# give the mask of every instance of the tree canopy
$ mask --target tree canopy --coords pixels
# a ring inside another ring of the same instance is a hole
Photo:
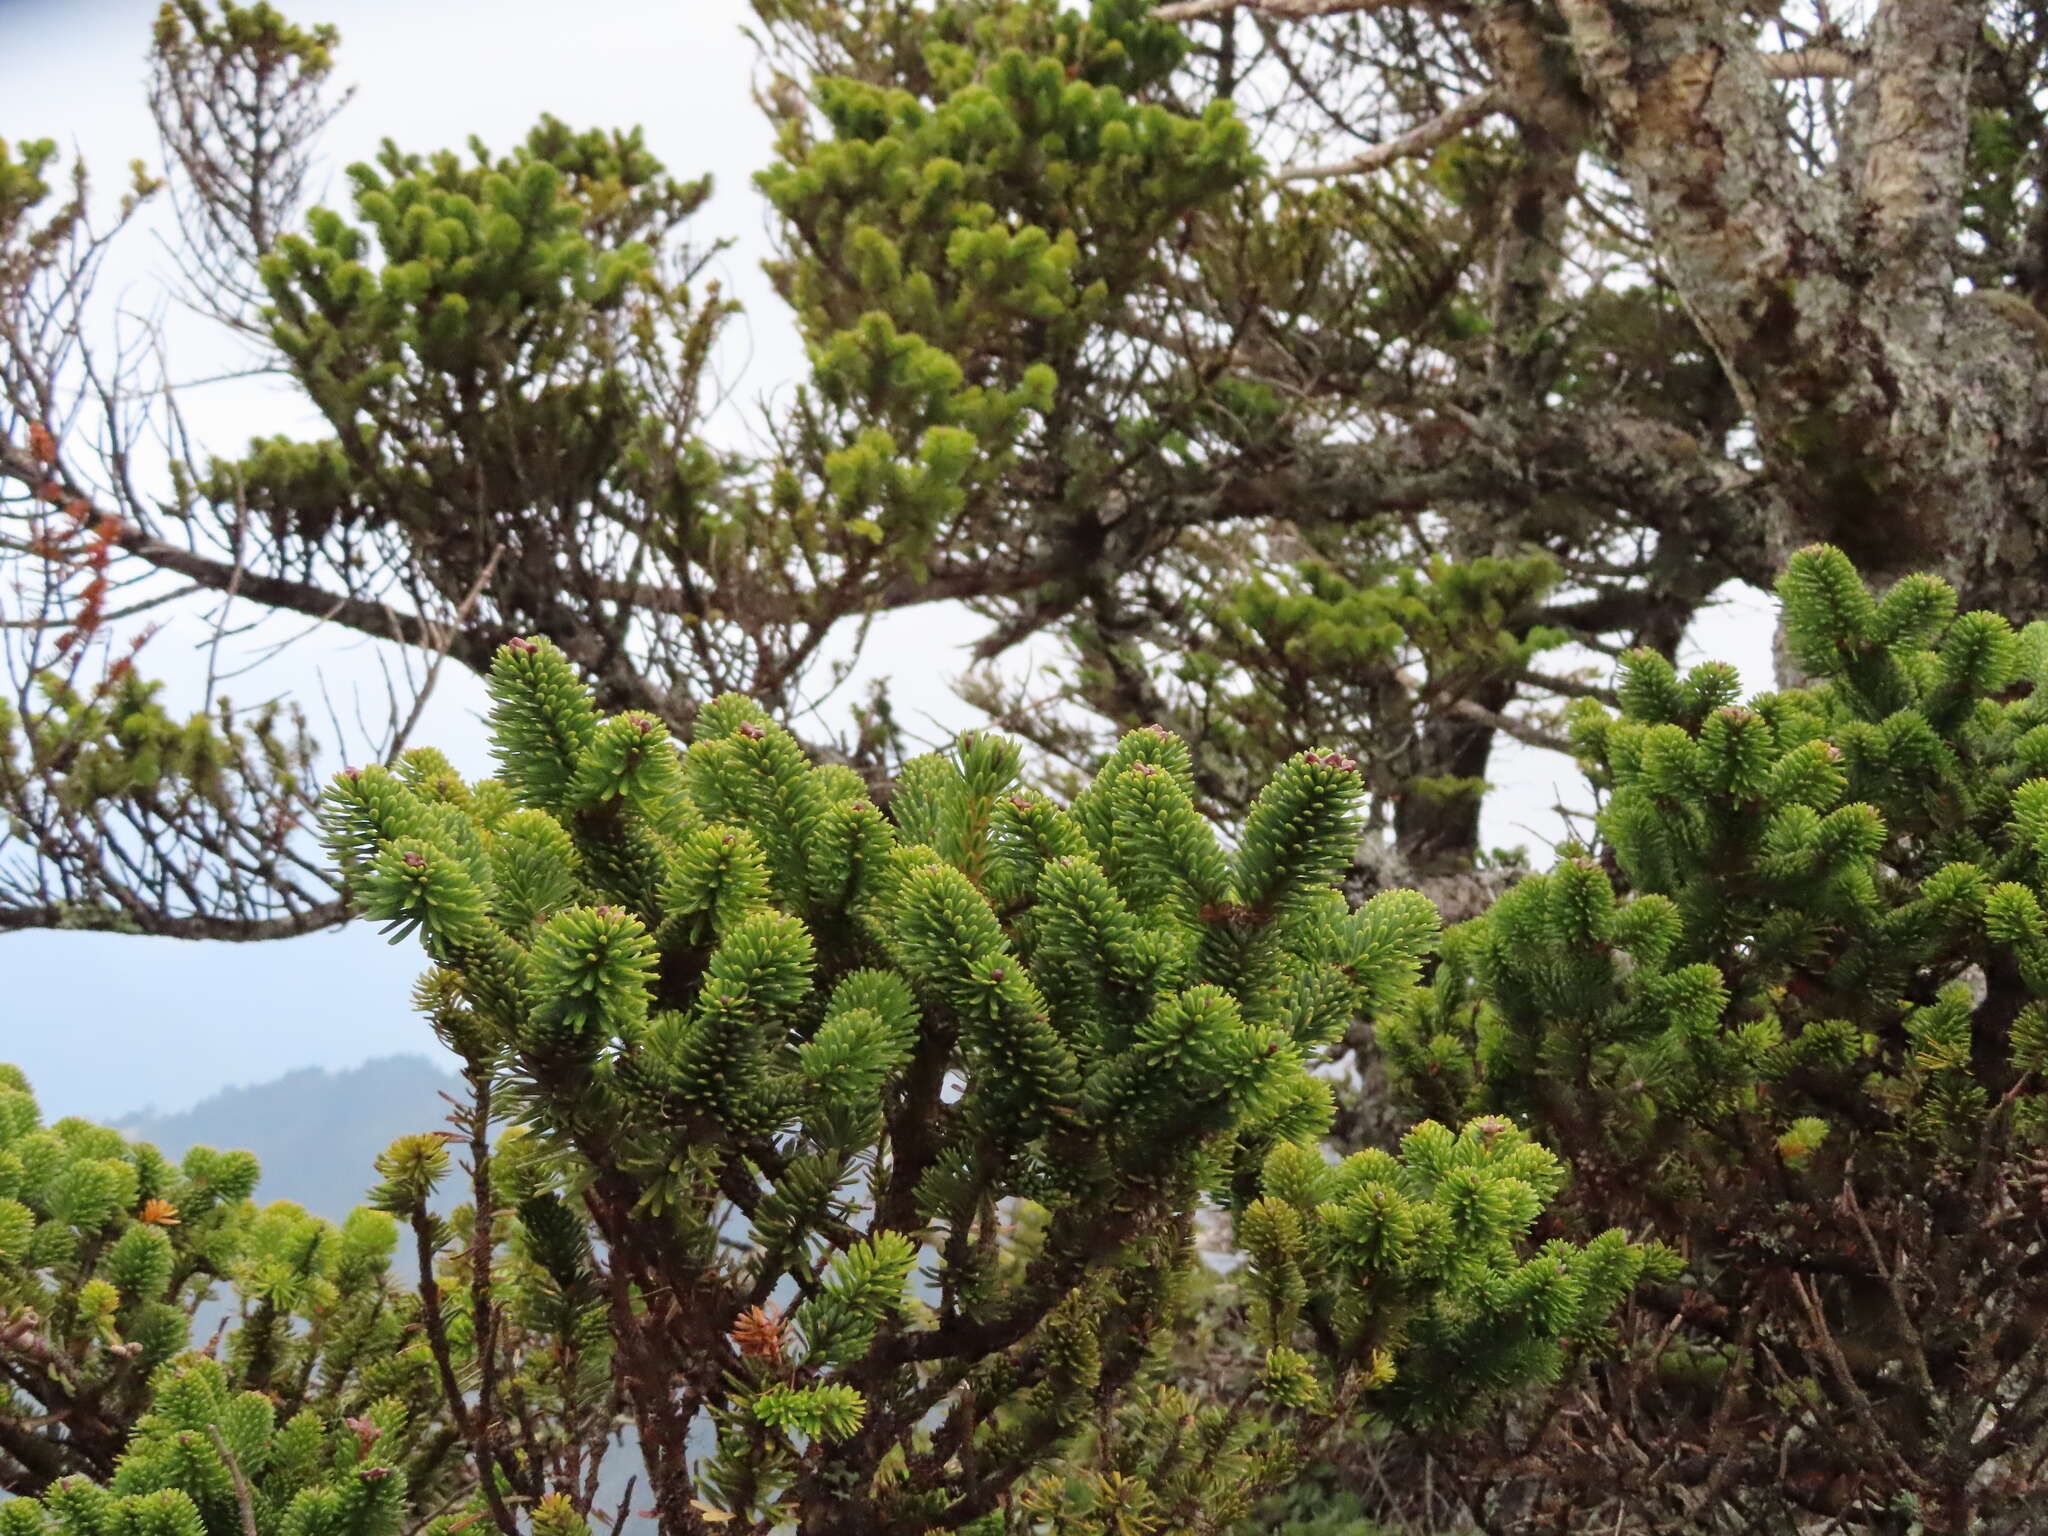
[[[0,1534],[588,1533],[604,1436],[631,1420],[664,1531],[1224,1531],[1273,1483],[1360,1486],[1359,1453],[1410,1456],[1486,1531],[2020,1533],[2047,1501],[2040,1078],[2048,1053],[2048,727],[2042,514],[2047,9],[2017,0],[1092,0],[752,0],[775,157],[755,177],[808,376],[741,450],[713,431],[712,356],[733,308],[707,276],[706,184],[635,128],[542,120],[516,145],[383,146],[330,208],[304,205],[342,38],[269,7],[171,0],[149,42],[159,152],[108,220],[48,139],[0,143],[0,501],[10,687],[0,706],[0,923],[255,941],[370,915],[427,951],[418,1005],[467,1069],[459,1124],[388,1151],[369,1213],[341,1229],[249,1206],[241,1162],[163,1160],[83,1121],[42,1128],[20,1082],[0,1088],[0,1456],[11,1457]],[[228,602],[488,680],[498,776],[470,783],[413,740],[417,696],[338,778],[305,698],[238,710],[210,678],[198,712],[153,664],[145,624],[167,605],[224,624]],[[293,389],[317,427],[240,444],[195,442],[158,360],[97,327],[106,254],[152,198],[169,203],[192,299]],[[826,732],[810,707],[877,615],[960,604],[984,626],[962,693],[992,727],[918,756],[882,688]],[[1504,736],[1576,758],[1598,810],[1544,873],[1481,847],[1478,813]],[[1731,582],[1781,595],[1775,685],[1676,659],[1698,613]],[[218,1280],[241,1288],[228,1359],[187,1357],[181,1321]],[[325,1331],[385,1342],[412,1341],[367,1374]],[[393,1216],[411,1232],[415,1290],[384,1273]],[[1204,1223],[1243,1261],[1219,1277],[1194,1258]]]
[[[640,131],[543,122],[512,148],[385,147],[331,210],[301,207],[306,164],[332,108],[339,35],[260,7],[211,9],[168,6],[151,49],[163,175],[134,193],[172,198],[198,297],[303,396],[324,434],[179,448],[164,475],[142,478],[148,413],[169,410],[143,360],[86,345],[105,241],[47,141],[17,142],[0,163],[0,470],[33,624],[17,636],[5,796],[17,827],[4,920],[239,938],[305,931],[341,914],[306,840],[311,746],[290,710],[189,719],[124,663],[125,609],[170,589],[366,634],[480,671],[511,635],[551,636],[610,708],[644,708],[680,731],[725,690],[793,718],[873,615],[932,602],[965,603],[986,623],[967,696],[1055,762],[1083,774],[1123,729],[1160,722],[1192,741],[1203,803],[1229,818],[1293,752],[1342,738],[1366,766],[1371,802],[1360,889],[1420,880],[1465,916],[1500,882],[1473,878],[1488,754],[1501,733],[1557,746],[1559,702],[1605,690],[1597,659],[1644,643],[1669,654],[1706,598],[1732,579],[1767,588],[1789,551],[1822,536],[1880,576],[1937,568],[1972,602],[2028,610],[2034,423],[2038,17],[2025,5],[1887,3],[1858,19],[1821,8],[1297,0],[1062,8],[1048,0],[760,0],[764,106],[781,122],[778,156],[757,178],[780,235],[774,270],[811,357],[811,379],[746,454],[706,441],[706,357],[731,308],[703,279],[702,182],[668,172]],[[823,749],[883,782],[904,751],[883,699]],[[1067,658],[1053,674],[1020,679],[1001,660],[1036,635]],[[1696,120],[1740,152],[1698,160]]]

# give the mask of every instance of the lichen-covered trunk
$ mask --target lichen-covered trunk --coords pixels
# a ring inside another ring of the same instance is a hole
[[[1963,603],[2021,614],[2048,612],[2048,367],[2048,323],[2019,292],[1962,292],[1957,271],[1971,102],[1988,7],[1980,0],[1885,0],[1874,17],[1825,161],[1817,170],[1796,151],[1784,83],[1771,77],[1741,8],[1714,0],[1560,0],[1585,89],[1596,104],[1607,147],[1632,188],[1667,272],[1742,399],[1777,494],[1768,541],[1778,560],[1809,541],[1834,541],[1876,578],[1937,569],[1957,584]]]

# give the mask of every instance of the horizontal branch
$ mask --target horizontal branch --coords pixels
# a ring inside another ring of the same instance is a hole
[[[1379,170],[1399,159],[1425,154],[1479,122],[1499,106],[1499,94],[1491,88],[1460,100],[1447,109],[1393,139],[1378,143],[1345,160],[1321,164],[1298,164],[1281,167],[1276,179],[1283,181],[1328,178],[1364,174]]]
[[[1525,667],[1515,669],[1510,675],[1516,682],[1566,697],[1595,699],[1604,703],[1613,703],[1615,695],[1613,688],[1574,677],[1565,677]]]
[[[86,906],[77,904],[41,903],[0,906],[0,933],[34,930],[122,933],[192,940],[254,942],[299,936],[339,926],[349,917],[346,903],[338,899],[284,914],[260,918],[242,918],[199,913],[182,915],[110,904]]]
[[[1855,57],[1842,49],[1825,47],[1761,53],[1763,72],[1770,78],[1783,80],[1809,78],[1847,78],[1853,75],[1858,65]]]
[[[116,543],[123,551],[156,568],[186,577],[199,587],[244,598],[260,606],[292,612],[410,646],[437,650],[446,638],[439,627],[382,602],[336,594],[313,583],[262,574],[151,536],[127,524]]]
[[[1163,21],[1183,21],[1203,19],[1241,10],[1250,13],[1280,19],[1307,19],[1322,16],[1374,11],[1408,4],[1410,0],[1176,0],[1153,9],[1152,19]],[[1438,9],[1433,4],[1423,9]]]
[[[1427,683],[1404,669],[1394,673],[1396,679],[1416,699],[1427,699],[1435,708],[1447,708],[1450,712],[1531,746],[1570,755],[1572,747],[1568,738],[1486,707],[1471,698],[1432,695]]]
[[[446,628],[383,602],[336,593],[313,583],[257,572],[237,563],[208,556],[157,537],[98,505],[93,498],[74,485],[60,482],[57,489],[62,504],[84,503],[92,520],[108,522],[119,528],[113,542],[125,553],[154,568],[186,578],[201,589],[247,599],[257,605],[337,624],[376,638],[436,651],[449,644]],[[48,483],[48,471],[26,452],[0,442],[0,475],[36,490]],[[473,665],[477,659],[457,640],[450,652]]]
[[[881,584],[840,593],[829,587],[792,596],[756,590],[746,594],[745,617],[752,624],[795,624],[816,622],[825,617],[868,612],[886,612],[947,601],[1018,596],[1068,574],[1069,560],[1056,556],[1008,567],[985,565],[937,566],[922,577],[898,573]],[[601,599],[649,612],[688,617],[704,617],[708,600],[667,585],[599,577],[594,590]]]
[[[1449,700],[1449,708],[1455,714],[1508,736],[1529,746],[1570,756],[1573,750],[1571,741],[1563,736],[1489,709],[1474,700],[1461,698]]]
[[[1323,0],[1174,0],[1153,9],[1151,19],[1167,22],[1183,22],[1215,18],[1239,12],[1279,20],[1305,20],[1328,16],[1365,13],[1397,8],[1439,11],[1454,9],[1454,0]],[[1820,46],[1761,54],[1764,74],[1773,79],[1848,78],[1854,74],[1858,62],[1852,53],[1837,47]],[[1344,170],[1302,168],[1292,173],[1299,176],[1345,174]],[[1289,179],[1290,172],[1282,171],[1281,179]]]

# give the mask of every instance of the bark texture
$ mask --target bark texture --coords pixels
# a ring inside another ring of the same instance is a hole
[[[1963,216],[1970,128],[1991,6],[1950,0],[1885,0],[1858,50],[1830,159],[1803,160],[1787,128],[1787,95],[1770,76],[1743,9],[1732,5],[1559,0],[1583,88],[1597,106],[1602,142],[1626,177],[1660,258],[1751,419],[1778,501],[1767,535],[1774,560],[1807,541],[1834,541],[1879,576],[1933,567],[1957,583],[1966,604],[2025,614],[2048,609],[2041,468],[2048,441],[2041,327],[2022,307],[1963,288]]]

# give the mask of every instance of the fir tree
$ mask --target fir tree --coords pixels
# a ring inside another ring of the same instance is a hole
[[[1592,1411],[1511,1427],[1510,1443],[1552,1478],[1522,1505],[1544,1529],[1625,1518],[1641,1530],[1803,1531],[1816,1518],[1879,1531],[1999,1532],[2038,1529],[2048,1497],[2037,1469],[2048,1443],[2041,1278],[2048,927],[2041,917],[2048,819],[2048,625],[1961,612],[1947,584],[1920,576],[1871,593],[1839,550],[1816,546],[1796,556],[1780,584],[1788,649],[1811,686],[1745,697],[1732,668],[1703,664],[1684,675],[1649,651],[1623,658],[1618,714],[1589,703],[1575,710],[1574,741],[1604,799],[1596,843],[1506,894],[1484,918],[1449,933],[1433,983],[1380,1034],[1412,1101],[1444,1114],[1505,1113],[1570,1161],[1575,1178],[1555,1209],[1562,1235],[1619,1225],[1661,1236],[1686,1256],[1684,1276],[1640,1295]]]
[[[80,1476],[62,1479],[40,1496],[0,1503],[0,1531],[7,1536],[361,1536],[395,1536],[406,1525],[407,1480],[402,1463],[406,1409],[398,1398],[382,1398],[360,1416],[336,1422],[306,1408],[280,1423],[275,1399],[259,1390],[233,1390],[227,1369],[210,1358],[165,1365],[154,1377],[151,1410],[137,1424],[129,1447],[105,1484]],[[451,1523],[443,1518],[428,1528],[445,1532]]]
[[[465,1486],[467,1470],[427,1433],[438,1405],[424,1349],[413,1347],[406,1287],[391,1272],[397,1229],[391,1218],[365,1208],[336,1227],[285,1201],[256,1205],[257,1163],[249,1154],[195,1147],[174,1165],[150,1146],[74,1117],[44,1127],[26,1082],[14,1068],[0,1067],[0,1373],[0,1491],[35,1495],[80,1476],[124,1494],[150,1491],[123,1459],[163,1412],[165,1383],[198,1371],[190,1392],[260,1394],[266,1410],[330,1424],[363,1413],[386,1421],[411,1477],[395,1485],[400,1506],[414,1511]],[[398,1434],[399,1423],[412,1423],[420,1435]],[[212,1333],[194,1338],[195,1317]],[[81,1521],[102,1518],[79,1505]]]
[[[488,1094],[451,1115],[455,1130],[404,1137],[379,1159],[372,1201],[335,1226],[286,1201],[256,1205],[257,1161],[247,1153],[196,1147],[174,1166],[149,1145],[75,1118],[44,1127],[20,1073],[0,1066],[0,1460],[0,1492],[44,1500],[5,1505],[8,1536],[59,1530],[188,1532],[195,1517],[210,1536],[246,1536],[250,1517],[265,1536],[388,1536],[399,1528],[443,1536],[487,1520],[503,1535],[578,1536],[598,1497],[598,1476],[618,1427],[605,1299],[594,1287],[587,1222],[552,1195],[539,1142],[516,1133],[490,1140]],[[424,1216],[423,1195],[450,1170],[452,1142],[466,1141],[474,1199],[442,1219]],[[508,1414],[484,1448],[478,1415]]]
[[[1032,686],[991,667],[964,685],[997,725],[1079,770],[1144,722],[1180,731],[1203,805],[1232,823],[1299,752],[1339,740],[1359,762],[1369,804],[1356,881],[1362,893],[1417,884],[1464,917],[1500,879],[1475,865],[1480,797],[1497,732],[1548,743],[1557,695],[1584,686],[1537,663],[1564,638],[1666,645],[1737,562],[1686,530],[1723,479],[1711,448],[1736,420],[1711,367],[1653,368],[1693,340],[1681,307],[1638,284],[1586,298],[1583,325],[1551,326],[1560,244],[1505,215],[1569,193],[1515,194],[1515,144],[1488,131],[1363,187],[1274,178],[1297,143],[1349,114],[1267,109],[1238,88],[1261,71],[1233,27],[1187,29],[1143,0],[754,0],[778,147],[757,179],[809,370],[741,454],[711,425],[712,359],[733,307],[706,277],[705,179],[667,168],[651,135],[544,120],[511,145],[386,146],[349,170],[330,207],[303,206],[341,55],[338,32],[261,6],[172,0],[154,28],[150,89],[166,163],[132,192],[173,202],[193,300],[287,382],[314,425],[302,433],[195,446],[150,485],[141,418],[177,397],[91,358],[93,276],[109,246],[51,141],[0,145],[0,552],[34,596],[0,726],[0,804],[19,831],[0,855],[0,923],[258,939],[327,927],[345,914],[312,840],[311,746],[292,709],[238,710],[222,691],[196,716],[137,675],[126,583],[176,582],[182,597],[280,611],[483,672],[508,635],[549,635],[608,709],[642,709],[684,735],[710,700],[736,690],[811,731],[833,655],[882,614],[959,600],[989,620],[976,663],[1043,636],[1064,659]],[[881,785],[905,753],[886,694],[826,746]],[[1645,416],[1611,434],[1605,418],[1613,378],[1637,379]],[[1671,540],[1618,562],[1617,505]]]
[[[1561,1340],[1598,1328],[1651,1254],[1613,1239],[1525,1254],[1521,1241],[1560,1179],[1556,1161],[1499,1122],[1418,1130],[1401,1156],[1326,1167],[1313,1147],[1330,1119],[1330,1090],[1309,1068],[1358,1018],[1399,997],[1435,938],[1435,912],[1413,892],[1388,893],[1354,912],[1330,885],[1356,839],[1361,789],[1354,763],[1336,752],[1303,753],[1264,790],[1229,848],[1193,806],[1188,749],[1164,731],[1132,732],[1069,808],[1023,787],[1014,746],[984,735],[907,766],[885,816],[854,772],[810,763],[790,734],[737,696],[710,702],[685,753],[650,716],[600,715],[569,660],[547,640],[504,646],[491,673],[498,779],[465,784],[431,751],[339,776],[327,792],[326,834],[366,915],[425,945],[422,1006],[519,1134],[495,1154],[473,1125],[469,1328],[481,1339],[500,1325],[494,1225],[515,1208],[529,1257],[597,1330],[636,1421],[662,1529],[887,1533],[999,1526],[998,1506],[1027,1477],[1060,1461],[1156,1359],[1193,1260],[1192,1217],[1206,1191],[1240,1217],[1265,1295],[1259,1415],[1144,1470],[1201,1530],[1214,1524],[1188,1491],[1285,1476],[1301,1434],[1383,1400],[1390,1416],[1423,1422],[1555,1371]],[[454,1240],[431,1208],[450,1155],[425,1137],[393,1146],[375,1201],[409,1220],[426,1266]],[[480,1466],[500,1461],[493,1348],[481,1341],[470,1447]],[[689,1432],[706,1420],[716,1436],[709,1456],[692,1455]]]

